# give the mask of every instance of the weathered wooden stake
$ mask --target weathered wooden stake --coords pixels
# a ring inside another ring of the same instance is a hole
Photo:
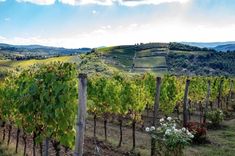
[[[75,147],[74,156],[82,156],[83,154],[84,135],[85,131],[85,122],[86,112],[87,94],[87,75],[85,74],[79,74],[79,100],[78,115],[76,127],[76,134]]]
[[[191,120],[191,116],[193,115],[193,111],[192,113],[190,109],[192,108],[191,100],[189,98],[188,103],[188,108],[189,106],[188,111],[188,117],[189,123]]]
[[[156,91],[155,98],[154,109],[154,113],[153,126],[157,127],[156,126],[157,122],[157,117],[159,106],[160,92],[161,81],[161,77],[157,77],[156,84]]]
[[[208,86],[207,90],[206,103],[205,107],[204,116],[203,122],[205,125],[206,121],[206,116],[208,109],[209,102],[210,94],[211,81],[209,79],[208,82]]]
[[[157,116],[159,107],[160,91],[161,81],[161,77],[157,77],[156,80],[156,92],[155,96],[154,111],[153,126],[155,126],[156,129],[157,123]],[[151,156],[157,155],[156,154],[156,142],[154,138],[152,138],[151,141]]]
[[[46,138],[44,141],[44,147],[43,156],[48,156],[49,152],[48,154],[49,146],[49,138]]]
[[[184,95],[183,111],[183,126],[186,127],[188,122],[188,94],[189,90],[190,80],[188,79],[187,78],[186,83]]]
[[[233,80],[230,80],[230,86],[229,93],[227,101],[226,108],[228,111],[228,107],[230,100],[231,102],[232,96],[232,92],[233,84]]]
[[[15,154],[16,153],[18,153],[18,147],[19,143],[20,131],[19,126],[17,129],[16,142]]]
[[[222,110],[222,102],[221,97],[222,93],[223,81],[224,80],[221,80],[219,86],[218,100],[218,108],[221,108]]]

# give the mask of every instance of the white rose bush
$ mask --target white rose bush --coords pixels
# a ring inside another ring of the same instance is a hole
[[[163,119],[160,119],[160,127],[157,128],[157,130],[154,126],[150,127],[146,127],[146,132],[150,134],[150,135],[156,142],[157,146],[157,150],[158,154],[168,156],[174,155],[175,156],[181,156],[183,153],[183,149],[184,149],[186,145],[190,144],[193,138],[194,137],[192,133],[191,133],[185,128],[177,128],[177,125],[175,121],[170,117],[166,118],[168,119],[161,118]]]

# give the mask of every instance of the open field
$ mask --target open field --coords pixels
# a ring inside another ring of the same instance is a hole
[[[44,64],[54,62],[79,62],[80,58],[79,60],[78,56],[62,56],[60,57],[55,57],[46,59],[36,60],[37,59],[27,60],[18,61],[8,60],[0,60],[0,67],[2,68],[9,69],[18,68],[16,67],[22,68],[26,68],[35,64]]]
[[[166,62],[165,57],[161,56],[157,56],[153,57],[148,57],[140,58],[136,58],[134,62],[134,67],[137,68],[149,68],[166,67]]]

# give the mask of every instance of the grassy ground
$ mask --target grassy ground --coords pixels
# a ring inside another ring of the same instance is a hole
[[[208,133],[208,137],[211,142],[211,144],[200,145],[189,147],[188,148],[185,153],[185,155],[198,156],[234,156],[235,154],[235,119],[228,121],[224,121],[223,124],[222,128],[221,128],[217,130],[209,130]]]
[[[175,50],[171,50],[170,53],[173,53],[185,55],[187,56],[188,55],[207,55],[208,53],[201,51],[181,51]]]
[[[79,60],[78,56],[64,56],[60,57],[55,57],[46,59],[38,60],[33,59],[31,60],[16,61],[8,60],[0,60],[0,73],[17,68],[27,68],[35,64],[42,64],[49,63],[57,61],[64,62],[79,62]]]
[[[221,128],[219,128],[215,130],[209,129],[207,135],[208,139],[210,143],[199,145],[193,145],[189,146],[185,149],[184,154],[186,156],[234,156],[235,150],[235,119],[231,119],[233,120],[228,120],[223,122]],[[136,151],[142,156],[149,156],[150,154],[150,137],[144,132],[138,130],[136,133]],[[123,146],[119,150],[126,152],[130,151],[132,147],[132,132],[130,126],[129,128],[125,127],[124,129],[123,127]],[[108,144],[113,145],[111,146],[115,147],[118,145],[119,133],[118,127],[117,125],[109,124],[108,127]],[[97,135],[98,139],[104,141],[104,133],[103,126],[102,122],[98,122],[97,125]],[[93,124],[92,122],[88,122],[86,134],[87,136],[92,137],[93,135]]]
[[[22,151],[19,151],[17,155],[15,152],[14,146],[16,145],[11,144],[8,146],[4,143],[0,142],[0,156],[19,156],[23,155]]]
[[[165,57],[161,56],[157,56],[155,57],[136,58],[135,61],[135,67],[144,67],[151,68],[161,66],[166,66],[166,62]]]
[[[184,152],[184,156],[234,156],[235,150],[235,119],[231,119],[233,120],[224,121],[220,129],[212,130],[208,130],[207,136],[211,143],[200,145],[196,145],[188,146]],[[123,146],[120,148],[115,148],[118,144],[119,133],[118,126],[112,124],[108,124],[108,141],[104,143],[113,147],[112,149],[116,151],[116,156],[119,152],[127,152],[131,150],[132,146],[131,127],[123,127]],[[144,132],[138,130],[136,133],[136,151],[142,156],[150,156],[150,137]],[[21,154],[14,154],[15,142],[14,142],[8,147],[0,142],[0,156],[4,156],[23,155],[21,150]],[[104,141],[103,125],[102,122],[97,122],[97,136],[99,141]],[[93,123],[89,120],[87,124],[86,137],[93,137]],[[85,149],[92,153],[95,148],[87,148]],[[92,142],[87,142],[86,146],[91,146]]]
[[[163,52],[161,48],[152,48],[154,49],[149,49],[138,51],[136,54],[137,57],[144,57],[153,56],[153,54],[157,55],[159,53],[163,53],[161,52],[166,53],[167,52],[167,48],[166,50],[165,48]]]

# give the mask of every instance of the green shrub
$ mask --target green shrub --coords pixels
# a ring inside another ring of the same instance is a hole
[[[211,121],[213,126],[219,126],[220,124],[224,119],[224,114],[222,110],[218,109],[210,111],[206,114],[206,115],[209,121],[210,120]]]
[[[235,100],[233,98],[231,101],[231,106],[235,112]]]

